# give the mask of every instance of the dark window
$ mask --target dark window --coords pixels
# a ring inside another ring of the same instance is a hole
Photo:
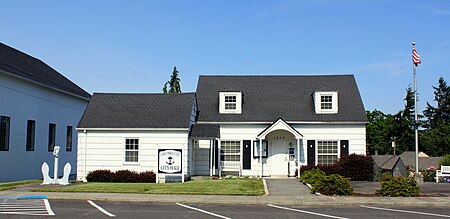
[[[8,151],[9,149],[10,128],[10,117],[2,116],[0,118],[0,151]]]
[[[66,143],[66,151],[72,151],[72,134],[73,130],[72,126],[67,126],[67,130]]]
[[[53,151],[55,145],[56,137],[56,124],[50,123],[49,126],[49,130],[48,147],[48,151],[51,152]]]
[[[225,96],[225,109],[228,110],[235,110],[236,108],[236,102],[237,104],[236,96]]]
[[[332,96],[324,95],[325,96],[321,96],[321,109],[332,109]]]
[[[27,123],[27,128],[26,145],[26,151],[34,151],[35,143],[35,121],[33,120],[28,120]]]

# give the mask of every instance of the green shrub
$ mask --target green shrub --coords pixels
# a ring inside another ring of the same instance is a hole
[[[423,181],[428,182],[433,182],[435,181],[436,173],[436,168],[435,166],[431,166],[425,169],[426,170],[421,170],[421,172],[423,177]]]
[[[351,155],[341,157],[335,165],[337,170],[337,174],[348,178],[352,181],[373,181],[374,169],[373,158],[370,156],[361,155],[357,154],[349,154]]]
[[[308,171],[303,172],[300,177],[300,180],[304,182],[312,185],[313,184],[318,181],[325,176],[326,176],[325,172],[319,169],[320,168],[315,168]]]
[[[311,165],[306,165],[308,166],[301,166],[300,169],[300,173],[302,174],[307,171],[318,168],[319,169],[325,172],[325,174],[329,175],[334,174],[338,174],[337,171],[336,166],[334,165],[319,165],[315,166]]]
[[[411,177],[404,178],[404,177],[399,176],[397,177],[393,177],[382,183],[381,189],[379,191],[380,194],[384,196],[399,197],[397,196],[407,197],[414,196],[418,196],[420,192],[419,188],[415,180]]]
[[[446,154],[448,155],[445,155],[441,161],[438,163],[441,164],[439,165],[450,166],[450,154]]]
[[[318,192],[325,195],[351,195],[353,191],[353,189],[349,182],[349,179],[339,175],[335,174],[332,174],[328,176],[323,176],[320,180],[316,181],[312,186],[312,192]]]

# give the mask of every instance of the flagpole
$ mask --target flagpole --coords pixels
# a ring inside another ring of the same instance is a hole
[[[415,174],[416,182],[419,176],[419,172],[418,155],[418,123],[418,117],[417,98],[417,82],[416,69],[418,64],[417,63],[413,63],[413,72],[414,92],[414,105],[415,111],[414,118],[414,122],[415,142]],[[413,50],[414,48],[416,43],[414,42],[412,42]]]

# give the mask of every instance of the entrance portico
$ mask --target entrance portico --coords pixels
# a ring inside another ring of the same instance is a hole
[[[263,161],[263,147],[259,147],[259,158],[260,170],[257,176],[290,176],[295,175],[295,171],[299,166],[300,150],[301,140],[303,139],[303,135],[281,118],[279,118],[259,134],[256,136],[259,141],[259,145],[263,145],[263,141],[268,142],[270,146],[268,152],[267,164],[265,169]]]

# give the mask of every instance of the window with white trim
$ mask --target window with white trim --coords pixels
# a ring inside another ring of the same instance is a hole
[[[219,92],[219,113],[222,114],[241,114],[242,112],[242,93],[240,92]]]
[[[224,161],[240,161],[240,141],[221,141],[221,160]]]
[[[335,163],[338,159],[338,141],[318,141],[317,143],[318,165],[331,165]]]
[[[334,114],[338,113],[338,93],[334,91],[329,91],[325,92],[315,92],[314,94],[314,98],[315,110],[317,114]]]
[[[139,139],[133,138],[128,138],[130,139],[125,139],[125,162],[127,162],[134,163],[139,162]]]

